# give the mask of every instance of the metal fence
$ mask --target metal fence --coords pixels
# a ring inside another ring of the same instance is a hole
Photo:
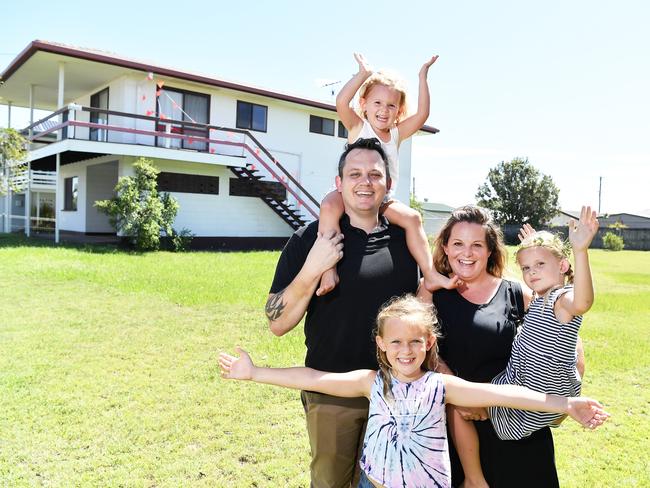
[[[622,237],[624,241],[626,250],[650,250],[650,229],[613,229],[605,227],[599,229],[597,234],[594,238],[590,248],[602,249],[603,245],[602,238],[607,232],[611,232]],[[519,244],[518,233],[521,226],[508,224],[503,227],[504,237],[507,244],[514,245]],[[547,230],[554,233],[561,233],[566,239],[568,235],[568,227],[563,226],[561,227],[544,227],[537,230]]]

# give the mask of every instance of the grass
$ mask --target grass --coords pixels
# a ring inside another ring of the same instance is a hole
[[[135,254],[107,248],[55,247],[14,237],[0,236],[0,274],[3,278],[0,309],[0,486],[207,486],[308,487],[308,446],[298,392],[272,387],[220,380],[215,359],[217,352],[242,343],[261,364],[288,366],[301,363],[305,353],[301,328],[280,339],[270,335],[262,315],[278,252],[237,253]],[[555,432],[558,468],[563,486],[650,486],[647,453],[649,443],[650,377],[650,253],[627,251],[613,253],[591,252],[598,299],[582,325],[588,365],[583,392],[604,402],[614,417],[597,432],[586,432],[568,421]]]

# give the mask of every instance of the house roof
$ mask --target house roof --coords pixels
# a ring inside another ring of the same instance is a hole
[[[445,204],[439,203],[427,202],[423,202],[422,207],[423,211],[436,212],[440,212],[451,213],[454,209],[454,207],[449,206]]]
[[[169,77],[191,82],[258,95],[301,105],[332,111],[337,111],[334,105],[275,91],[216,78],[206,75],[188,72],[122,57],[112,53],[39,40],[35,40],[28,45],[7,67],[0,75],[0,98],[17,106],[29,106],[29,85],[35,85],[37,93],[37,98],[42,100],[40,108],[47,110],[55,110],[58,79],[58,66],[60,62],[66,62],[66,78],[86,81],[82,84],[76,86],[80,96],[97,88],[106,78],[111,79],[123,73],[125,69],[147,73],[153,72],[157,77]],[[436,128],[424,125],[420,131],[432,134],[439,132]],[[87,62],[96,63],[91,71],[87,69]]]

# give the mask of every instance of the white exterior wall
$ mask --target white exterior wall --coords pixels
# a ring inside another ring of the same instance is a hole
[[[56,195],[58,212],[57,219],[60,230],[80,232],[85,232],[86,214],[86,196],[87,192],[86,171],[87,162],[79,162],[60,166],[59,187],[62,190]],[[77,211],[64,210],[64,199],[65,187],[64,183],[65,179],[74,176],[78,177]]]
[[[114,189],[117,183],[118,177],[118,168],[119,162],[116,160],[100,164],[91,164],[86,167],[86,194],[87,196],[85,204],[86,210],[86,219],[85,232],[108,233],[114,232],[113,228],[110,224],[108,216],[98,210],[94,205],[95,201],[109,199],[114,196]]]

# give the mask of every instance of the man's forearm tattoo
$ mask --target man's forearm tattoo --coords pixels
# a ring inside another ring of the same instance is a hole
[[[267,317],[270,321],[274,321],[280,318],[285,309],[286,305],[283,301],[283,297],[285,290],[283,290],[271,296],[267,301],[265,308],[265,312]]]

